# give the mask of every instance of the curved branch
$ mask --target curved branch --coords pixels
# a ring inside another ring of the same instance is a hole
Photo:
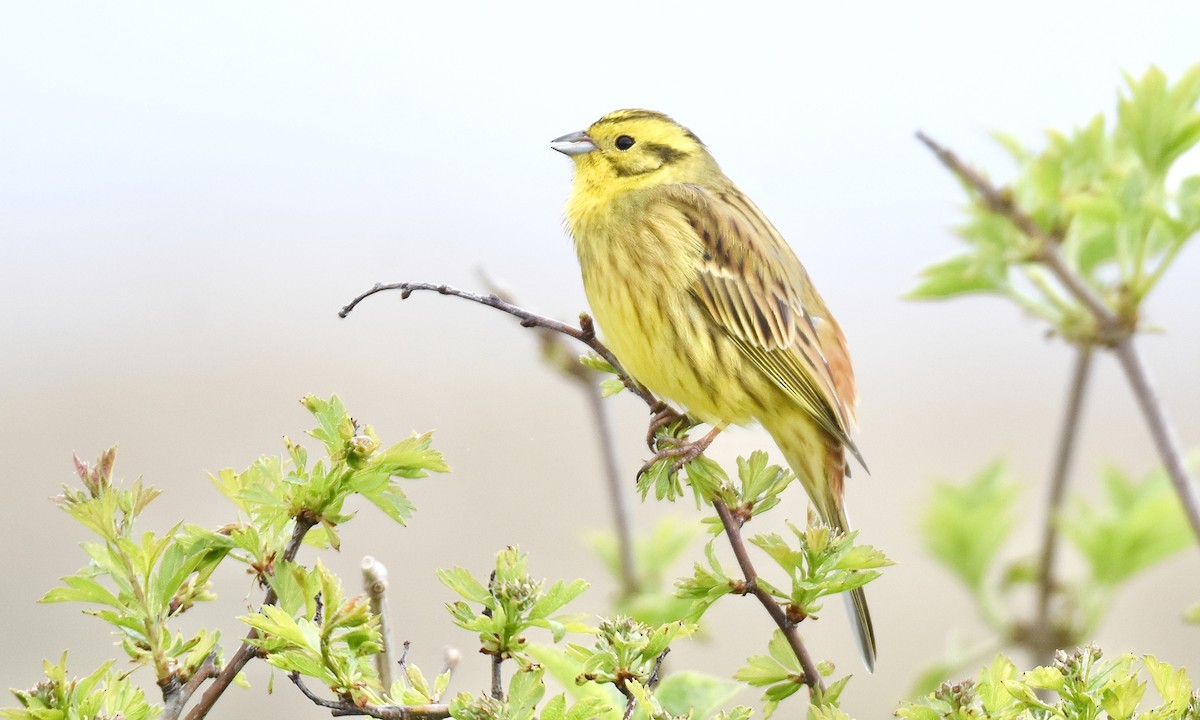
[[[958,158],[956,154],[940,145],[922,132],[917,132],[916,137],[931,150],[948,169],[979,194],[985,206],[994,213],[1006,218],[1022,233],[1037,242],[1038,246],[1035,259],[1046,265],[1070,293],[1085,306],[1098,322],[1102,331],[1106,334],[1123,331],[1118,315],[1067,265],[1058,249],[1063,240],[1063,236],[1045,230],[1028,215],[1015,206],[1010,194],[1002,191],[994,186],[985,178]]]
[[[1142,363],[1134,343],[1135,328],[1124,322],[1115,310],[1107,305],[1074,269],[1069,266],[1059,250],[1062,239],[1061,234],[1053,234],[1041,228],[1033,219],[1014,204],[1010,194],[999,190],[985,178],[961,161],[954,153],[938,144],[923,133],[917,132],[917,138],[929,148],[947,168],[978,194],[982,202],[989,210],[1009,220],[1019,230],[1038,244],[1034,259],[1046,266],[1072,295],[1090,312],[1097,324],[1097,341],[1113,349],[1121,363],[1128,381],[1141,409],[1161,460],[1174,485],[1196,537],[1200,538],[1200,492],[1187,470],[1179,445],[1161,402],[1153,390],[1148,372]]]
[[[652,407],[658,403],[653,395],[624,372],[616,358],[596,336],[592,319],[585,313],[580,314],[580,328],[553,319],[533,313],[506,301],[494,294],[482,295],[443,284],[419,282],[402,282],[398,283],[378,283],[369,290],[356,297],[339,312],[339,317],[344,318],[360,303],[368,297],[383,291],[400,290],[402,299],[407,299],[414,291],[430,291],[461,298],[500,310],[520,319],[522,326],[544,328],[573,338],[585,344],[615,368],[627,387],[631,391]]]

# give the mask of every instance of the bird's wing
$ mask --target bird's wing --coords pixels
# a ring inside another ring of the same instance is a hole
[[[799,259],[756,206],[735,188],[713,190],[691,185],[668,186],[669,203],[681,211],[702,242],[703,260],[691,293],[700,305],[732,339],[750,361],[807,411],[816,423],[840,441],[862,462],[862,458],[848,433],[857,396],[845,338],[814,288]]]

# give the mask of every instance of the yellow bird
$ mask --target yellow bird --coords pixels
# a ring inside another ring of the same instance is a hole
[[[628,374],[655,393],[684,407],[690,416],[712,425],[714,430],[682,452],[693,458],[725,427],[759,421],[775,440],[824,521],[837,531],[850,530],[843,503],[843,482],[848,473],[845,450],[863,462],[850,436],[857,396],[846,339],[793,251],[762,213],[722,171],[698,136],[660,112],[632,109],[612,112],[584,130],[554,139],[550,147],[573,158],[574,184],[566,209],[591,310],[610,347]],[[872,671],[876,655],[874,632],[862,588],[851,591],[848,605],[865,665]]]

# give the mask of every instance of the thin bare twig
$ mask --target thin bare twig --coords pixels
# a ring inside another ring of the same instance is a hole
[[[714,499],[713,504],[724,527],[735,556],[744,576],[746,591],[752,594],[758,599],[784,635],[800,663],[804,673],[804,681],[813,692],[824,692],[825,685],[800,636],[794,623],[788,619],[784,610],[776,600],[758,584],[758,574],[750,558],[741,534],[741,525],[733,516],[727,505],[721,499]]]
[[[1029,638],[1035,657],[1035,665],[1048,665],[1053,659],[1053,654],[1059,646],[1050,615],[1050,602],[1058,585],[1054,572],[1058,534],[1058,521],[1079,428],[1084,396],[1091,366],[1092,348],[1087,344],[1078,348],[1063,422],[1051,477],[1042,537],[1042,547],[1039,566],[1038,595],[1034,632]]]
[[[360,706],[348,700],[331,700],[320,697],[310,690],[296,671],[287,676],[307,698],[316,705],[330,709],[333,716],[365,716],[377,718],[381,720],[440,720],[450,717],[448,704],[441,703],[410,706],[378,706],[367,704]]]
[[[491,695],[494,699],[503,700],[504,696],[502,674],[502,666],[503,658],[498,654],[491,655]]]
[[[1174,485],[1195,534],[1200,539],[1200,492],[1188,472],[1177,440],[1134,344],[1134,320],[1126,320],[1105,302],[1064,259],[1059,249],[1062,239],[1061,234],[1045,231],[1027,214],[1015,206],[1009,193],[1003,192],[963,162],[952,152],[938,144],[923,133],[917,132],[918,139],[933,151],[940,161],[959,178],[977,192],[988,209],[1006,218],[1039,245],[1032,259],[1040,262],[1051,271],[1067,291],[1090,312],[1096,324],[1096,341],[1114,350],[1125,372],[1128,381],[1142,411],[1149,430],[1164,466]]]
[[[208,687],[197,704],[187,715],[187,720],[200,720],[205,717],[219,698],[228,688],[236,676],[250,660],[259,655],[259,650],[248,642],[258,637],[257,630],[251,629],[242,644],[216,676],[212,685]],[[311,518],[302,517],[294,519],[294,526],[292,535],[284,549],[283,560],[290,562],[294,559],[300,548],[304,537],[315,523]],[[262,605],[273,605],[279,600],[273,587],[267,589]]]
[[[636,708],[636,697],[632,692],[624,691],[626,698],[626,706],[624,711],[622,720],[631,720],[632,717]]]
[[[670,647],[666,647],[657,657],[654,666],[647,680],[646,688],[652,689],[656,687],[660,679],[660,672],[666,657],[670,652]]]
[[[670,652],[670,647],[666,647],[656,658],[655,663],[645,685],[646,688],[651,690],[658,684],[660,672],[664,661],[666,657]],[[631,720],[636,706],[636,697],[623,685],[618,688],[626,697],[627,701],[626,708],[623,716],[623,720]]]
[[[573,338],[583,343],[616,368],[629,390],[640,397],[652,407],[658,403],[657,399],[622,370],[616,358],[596,336],[591,318],[585,313],[580,314],[580,327],[575,327],[550,318],[533,313],[505,301],[494,294],[486,296],[463,290],[444,284],[417,282],[388,283],[377,283],[374,287],[355,298],[339,312],[339,317],[345,318],[360,302],[374,294],[390,290],[400,290],[402,299],[407,299],[414,291],[430,291],[465,299],[503,311],[520,319],[522,326],[545,328]]]
[[[1131,336],[1115,345],[1114,350],[1125,372],[1128,381],[1142,411],[1160,456],[1181,500],[1184,509],[1195,533],[1200,537],[1200,493],[1189,475],[1181,448],[1173,427],[1166,417],[1165,411],[1154,389],[1148,372],[1143,363]]]

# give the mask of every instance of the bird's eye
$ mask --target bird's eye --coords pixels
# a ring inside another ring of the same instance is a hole
[[[630,136],[626,135],[622,135],[616,138],[615,143],[616,148],[623,151],[629,149],[635,144],[635,140]]]

